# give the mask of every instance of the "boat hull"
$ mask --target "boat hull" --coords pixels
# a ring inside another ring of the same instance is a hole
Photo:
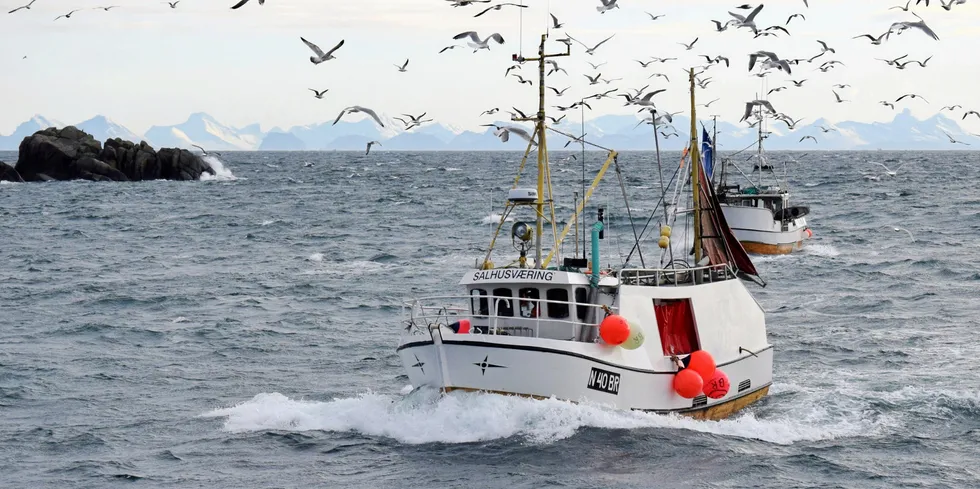
[[[702,395],[692,400],[681,397],[672,389],[675,371],[659,371],[632,364],[623,349],[595,343],[581,343],[534,338],[504,337],[489,335],[458,335],[445,328],[433,328],[429,339],[416,334],[404,339],[397,350],[412,385],[438,388],[444,391],[479,391],[536,398],[555,398],[575,402],[586,402],[609,405],[616,408],[667,413],[673,412],[706,419],[721,419],[765,396],[772,381],[772,347],[768,346],[757,352],[742,352],[730,361],[722,362],[717,366],[730,378],[731,388],[724,397],[715,400]]]
[[[746,252],[754,254],[772,255],[787,254],[801,250],[811,235],[805,217],[796,218],[785,223],[774,218],[772,212],[766,208],[737,206],[723,204],[722,208],[726,219],[736,238],[742,245]]]

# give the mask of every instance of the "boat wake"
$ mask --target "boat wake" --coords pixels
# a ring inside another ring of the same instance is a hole
[[[203,173],[200,177],[200,181],[233,181],[238,179],[229,168],[225,167],[223,163],[217,158],[213,156],[208,155],[201,158],[209,164],[216,174]]]
[[[356,432],[366,435],[391,438],[406,444],[442,443],[467,443],[519,437],[531,443],[546,444],[569,438],[582,428],[619,429],[680,429],[757,440],[786,445],[801,441],[812,441],[864,435],[874,428],[866,422],[823,416],[819,413],[799,418],[760,419],[750,413],[719,421],[701,421],[681,416],[617,410],[597,405],[571,403],[553,399],[539,400],[480,393],[453,393],[443,396],[430,389],[418,389],[403,397],[371,393],[327,402],[293,400],[279,393],[263,393],[233,407],[217,409],[200,416],[210,418],[226,418],[223,429],[233,432],[250,432],[266,430]]]

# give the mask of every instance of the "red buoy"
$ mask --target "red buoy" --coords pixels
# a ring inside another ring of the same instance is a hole
[[[469,334],[470,332],[471,324],[469,319],[463,319],[459,321],[460,326],[459,327],[458,334]]]
[[[610,345],[615,346],[619,345],[626,341],[630,334],[630,329],[627,320],[623,317],[619,315],[608,315],[600,324],[599,329],[599,333],[604,342]]]
[[[730,391],[730,384],[728,376],[724,372],[719,369],[716,369],[712,378],[704,382],[703,393],[708,397],[714,399],[721,399]]]
[[[687,364],[687,368],[698,372],[703,379],[709,379],[713,378],[716,367],[713,357],[707,352],[703,350],[698,350],[693,352],[685,363]]]
[[[692,399],[702,393],[703,385],[703,381],[700,375],[694,370],[688,368],[677,372],[673,380],[673,387],[676,393],[682,397]]]

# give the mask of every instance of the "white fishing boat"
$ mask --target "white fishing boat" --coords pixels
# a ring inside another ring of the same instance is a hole
[[[753,177],[741,170],[728,159],[722,162],[720,182],[716,188],[716,192],[729,225],[744,248],[749,253],[770,255],[785,254],[800,250],[813,234],[807,223],[808,207],[791,204],[784,171],[782,183],[778,179],[776,169],[769,161],[763,148],[764,133],[762,129],[765,122],[764,118],[759,122],[758,149],[752,171]],[[729,183],[727,178],[733,174],[732,167],[745,178],[745,184]],[[715,155],[712,147],[710,155]]]
[[[543,35],[538,57],[514,60],[539,62],[539,112],[526,120],[536,126],[521,168],[537,142],[537,188],[521,187],[519,172],[488,250],[474,269],[462,273],[459,296],[418,298],[408,303],[397,350],[412,385],[449,391],[474,391],[602,404],[617,408],[683,414],[712,419],[722,418],[766,395],[772,381],[773,346],[768,342],[765,313],[740,278],[756,276],[755,268],[726,225],[701,164],[691,164],[693,240],[673,246],[666,216],[650,239],[661,264],[647,267],[640,253],[641,265],[600,269],[599,243],[606,226],[601,217],[591,227],[591,260],[562,255],[562,241],[577,224],[602,177],[612,164],[619,173],[616,153],[613,149],[563,228],[555,218],[553,189],[546,145],[548,131],[560,132],[545,125],[544,59],[571,54],[546,55]],[[515,219],[509,230],[517,254],[509,265],[496,266],[490,258],[507,219]],[[697,136],[692,122],[692,161],[698,161]],[[543,241],[546,225],[550,225],[551,249],[546,251]],[[694,118],[694,77],[691,71],[691,111]],[[693,247],[693,262],[687,263],[687,251]],[[520,221],[521,214],[533,216],[533,221]],[[634,243],[645,242],[640,232]],[[671,255],[676,247],[682,256]]]

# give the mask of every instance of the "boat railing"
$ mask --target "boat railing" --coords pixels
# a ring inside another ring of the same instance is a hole
[[[617,308],[594,304],[566,301],[507,296],[483,295],[456,295],[419,298],[403,304],[408,323],[406,328],[427,332],[429,328],[440,326],[448,327],[464,319],[471,320],[470,334],[503,335],[583,341],[590,341],[596,337],[599,322],[604,318],[607,310],[615,312]],[[568,316],[559,318],[540,315],[543,303],[566,307]],[[517,304],[534,306],[531,315],[525,316]],[[596,318],[594,323],[575,318]],[[512,314],[500,314],[500,310],[509,310]],[[487,308],[483,310],[482,301],[486,301]],[[475,312],[472,300],[478,303]]]
[[[618,272],[618,278],[621,284],[625,285],[648,286],[687,286],[718,282],[727,280],[738,279],[735,271],[727,264],[721,264],[696,267],[691,267],[682,264],[671,268],[651,269],[623,269]]]

